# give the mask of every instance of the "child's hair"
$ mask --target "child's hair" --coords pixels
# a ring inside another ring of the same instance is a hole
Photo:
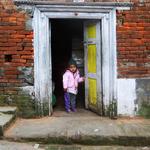
[[[71,65],[75,65],[77,67],[76,61],[72,58],[69,60],[68,67]]]

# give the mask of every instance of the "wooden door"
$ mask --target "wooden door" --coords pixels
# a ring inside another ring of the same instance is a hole
[[[102,94],[101,89],[102,91],[101,84],[101,24],[100,20],[95,21],[93,20],[89,21],[85,21],[84,24],[84,39],[85,63],[85,77],[86,75],[85,84],[85,96],[86,100],[85,102],[86,108],[91,110],[101,115],[102,113]]]

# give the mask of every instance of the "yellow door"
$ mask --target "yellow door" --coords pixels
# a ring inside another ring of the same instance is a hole
[[[87,108],[101,115],[102,113],[102,106],[101,83],[101,31],[100,20],[96,21],[92,20],[90,21],[86,21],[84,24],[84,40],[85,58],[85,74],[86,78],[85,83],[85,92],[86,104],[86,108]]]

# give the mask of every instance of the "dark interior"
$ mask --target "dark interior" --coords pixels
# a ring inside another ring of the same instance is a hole
[[[55,20],[51,20],[51,36],[52,42],[51,40],[52,46],[52,79],[55,84],[55,88],[54,93],[57,99],[56,108],[64,108],[63,90],[62,81],[62,77],[64,72],[67,67],[68,62],[71,57],[76,60],[81,76],[85,75],[84,74],[84,57],[83,38],[83,22],[82,20],[60,19],[53,19]],[[85,100],[84,95],[84,83],[80,83],[82,84],[79,84],[79,91],[77,97],[77,107],[80,108],[84,108],[85,103],[84,100]]]

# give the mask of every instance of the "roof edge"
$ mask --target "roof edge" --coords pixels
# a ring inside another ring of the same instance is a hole
[[[98,6],[113,7],[132,7],[133,5],[133,3],[131,2],[65,2],[59,3],[61,2],[55,2],[44,0],[13,0],[14,4],[19,5],[61,5],[76,6]]]

